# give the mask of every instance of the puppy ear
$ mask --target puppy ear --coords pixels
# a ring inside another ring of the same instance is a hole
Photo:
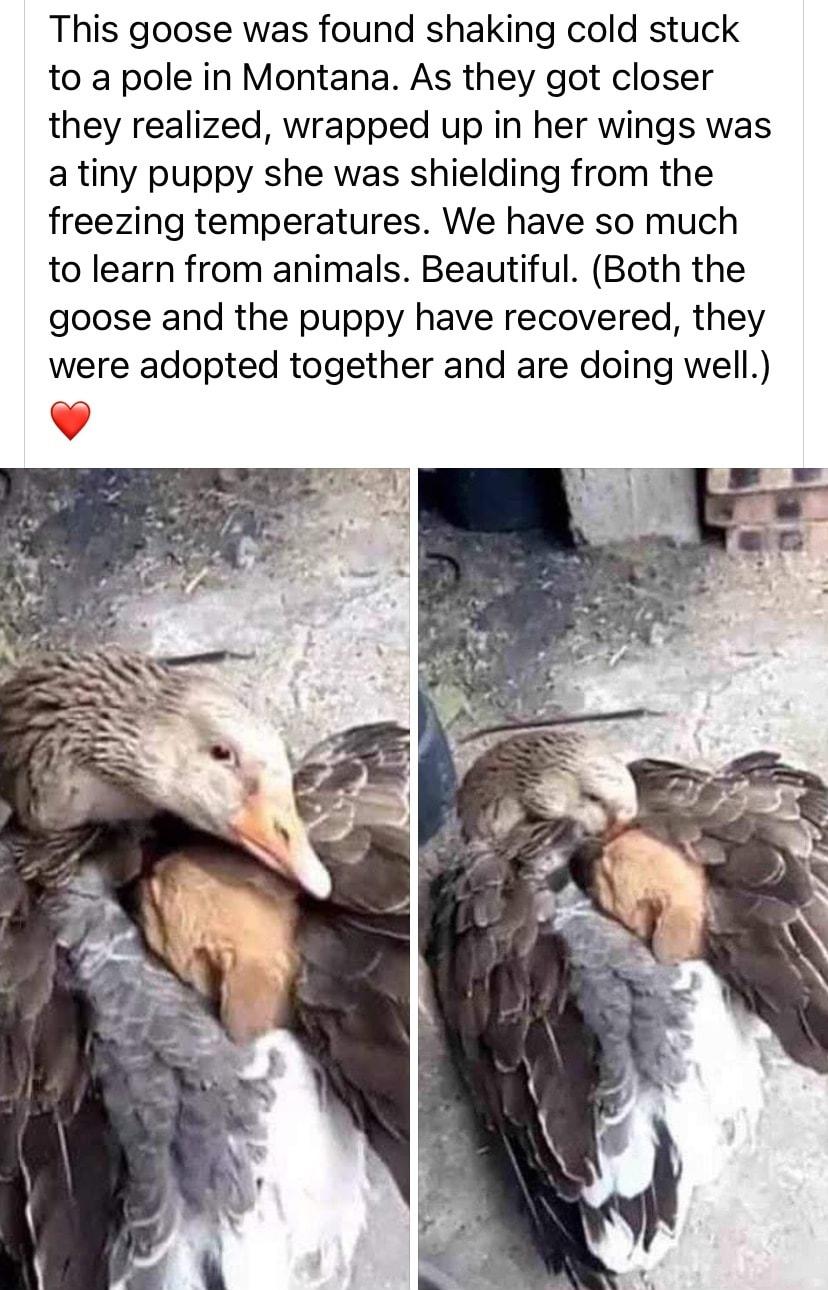
[[[665,909],[657,919],[652,939],[652,951],[654,956],[661,964],[675,965],[683,961],[701,958],[703,953],[703,923],[697,912],[689,908],[677,906]]]
[[[275,995],[274,984],[262,965],[254,962],[222,964],[222,973],[220,995],[220,1018],[231,1038],[237,1043],[246,1044],[278,1025],[278,1002]]]

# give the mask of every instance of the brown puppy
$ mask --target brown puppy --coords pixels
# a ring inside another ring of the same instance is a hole
[[[139,886],[139,919],[149,946],[180,977],[218,1005],[222,1022],[235,1042],[248,1042],[271,1029],[288,1024],[292,1014],[292,990],[299,962],[295,939],[298,914],[295,888],[275,875],[251,865],[245,857],[223,846],[199,843],[166,856]]]
[[[706,876],[703,867],[687,859],[676,849],[652,837],[641,829],[631,828],[623,831],[607,844],[594,863],[589,884],[591,894],[603,910],[613,916],[631,931],[649,943],[656,958],[665,964],[703,957],[706,908]]]

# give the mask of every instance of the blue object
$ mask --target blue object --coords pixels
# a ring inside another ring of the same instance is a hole
[[[453,804],[457,783],[457,779],[449,744],[432,702],[421,689],[418,695],[418,835],[419,845],[425,844],[438,832]]]

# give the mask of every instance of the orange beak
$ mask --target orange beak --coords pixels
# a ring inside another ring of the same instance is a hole
[[[332,887],[331,878],[310,844],[306,831],[292,803],[288,807],[283,801],[276,805],[260,787],[248,797],[241,810],[231,822],[231,830],[241,845],[267,867],[291,879],[318,898],[325,899],[330,895]]]

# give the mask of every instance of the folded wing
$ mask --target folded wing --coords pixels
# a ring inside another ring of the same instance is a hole
[[[678,1193],[682,1154],[672,1135],[665,1106],[687,1073],[683,1057],[691,999],[674,969],[662,968],[633,936],[585,904],[555,912],[549,891],[521,880],[486,841],[468,843],[459,862],[436,879],[430,958],[450,1041],[481,1117],[500,1142],[532,1222],[539,1248],[552,1270],[565,1271],[576,1286],[605,1288],[614,1285],[614,1273],[652,1266],[676,1237],[686,1208]],[[574,837],[562,820],[557,843],[564,865]],[[553,827],[546,826],[546,848],[556,845]]]
[[[409,967],[410,961],[409,834],[409,732],[389,722],[350,729],[313,748],[294,776],[297,803],[315,849],[332,876],[334,894],[328,903],[305,902],[299,926],[301,965],[296,991],[299,1020],[305,1034],[332,1081],[392,1173],[403,1195],[407,1197],[409,1178]]]
[[[784,764],[775,754],[760,752],[733,762],[717,775],[666,762],[640,760],[630,767],[638,789],[641,826],[704,866],[709,884],[705,953],[714,967],[770,1026],[792,1058],[817,1070],[828,1071],[828,789],[818,776]]]
[[[106,1252],[115,1206],[117,1158],[104,1109],[93,1086],[85,1020],[69,985],[69,970],[64,950],[59,945],[44,902],[19,877],[14,835],[6,834],[0,844],[0,1240],[15,1271],[7,1270],[11,1286],[28,1286],[37,1265],[39,1286],[46,1290],[106,1290]]]

